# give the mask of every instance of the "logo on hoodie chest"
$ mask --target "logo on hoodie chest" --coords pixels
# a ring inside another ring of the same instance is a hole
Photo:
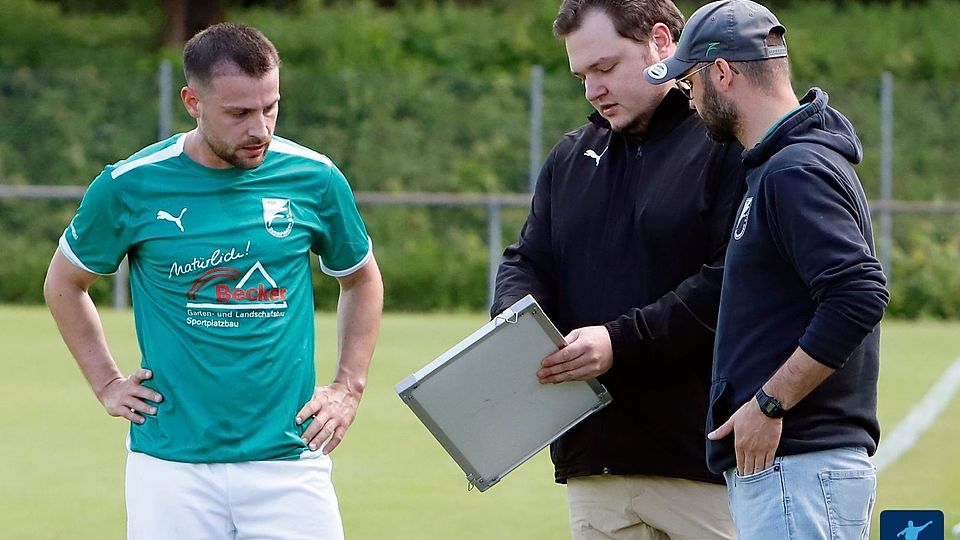
[[[750,212],[752,205],[753,197],[749,197],[744,200],[742,208],[738,216],[734,231],[734,239],[739,240],[743,237],[746,231]]]
[[[609,146],[609,144],[599,155],[593,149],[589,149],[584,152],[583,156],[585,156],[594,159],[598,168],[601,159],[605,154]]]

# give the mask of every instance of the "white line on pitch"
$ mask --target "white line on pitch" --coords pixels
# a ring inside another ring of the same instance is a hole
[[[917,405],[915,405],[906,418],[896,425],[889,435],[884,437],[873,459],[874,464],[880,472],[898,460],[905,453],[912,448],[919,438],[933,423],[950,402],[960,386],[960,356],[953,362]]]

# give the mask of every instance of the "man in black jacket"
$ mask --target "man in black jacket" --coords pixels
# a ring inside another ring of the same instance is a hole
[[[674,56],[645,71],[650,82],[680,81],[691,86],[694,104],[712,134],[719,139],[735,138],[743,144],[747,186],[727,252],[718,326],[709,421],[708,463],[712,471],[725,473],[733,516],[741,539],[798,538],[864,538],[868,532],[876,485],[875,470],[869,460],[880,438],[876,407],[879,360],[879,324],[888,298],[884,275],[874,255],[871,221],[865,196],[853,166],[861,160],[863,150],[849,120],[828,105],[827,93],[815,87],[798,101],[791,85],[784,28],[768,9],[749,0],[722,0],[704,6],[691,17]]]
[[[530,292],[566,336],[568,346],[545,359],[537,375],[544,384],[599,377],[611,392],[613,403],[568,432],[551,446],[556,482],[567,483],[571,526],[574,538],[733,538],[733,530],[721,477],[706,470],[704,428],[724,253],[735,207],[743,192],[739,144],[719,145],[711,141],[680,89],[650,85],[642,79],[642,70],[673,53],[684,17],[669,0],[565,0],[554,24],[554,33],[565,40],[571,71],[583,81],[586,97],[596,110],[587,124],[563,137],[554,147],[540,173],[531,210],[517,243],[506,249],[497,279],[493,315]]]

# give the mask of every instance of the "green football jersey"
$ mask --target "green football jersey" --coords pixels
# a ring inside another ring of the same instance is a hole
[[[372,258],[372,246],[346,179],[326,156],[275,136],[261,165],[253,169],[211,169],[195,163],[183,152],[184,134],[179,134],[104,169],[89,187],[76,214],[60,239],[60,250],[75,266],[97,274],[115,273],[125,254],[129,258],[131,292],[142,367],[152,370],[154,377],[143,384],[163,394],[155,415],[147,415],[145,424],[130,426],[129,449],[172,461],[203,463],[296,459],[309,450],[300,438],[305,427],[295,425],[295,414],[312,396],[315,385],[313,295],[309,252],[318,254],[322,271],[338,278],[358,270]]]

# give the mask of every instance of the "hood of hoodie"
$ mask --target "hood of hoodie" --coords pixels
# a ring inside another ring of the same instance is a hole
[[[749,167],[765,161],[775,154],[792,145],[807,143],[814,143],[828,148],[836,152],[853,164],[858,164],[862,160],[863,150],[862,145],[850,121],[838,111],[828,106],[829,95],[819,88],[813,87],[800,101],[802,106],[785,118],[757,145],[743,153],[744,165]]]

